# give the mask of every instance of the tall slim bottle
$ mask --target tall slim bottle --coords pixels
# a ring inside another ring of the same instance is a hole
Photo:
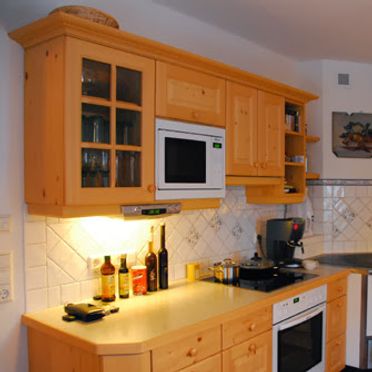
[[[101,300],[107,302],[114,301],[116,297],[115,294],[115,269],[114,265],[112,265],[110,256],[104,256],[104,262],[100,269],[101,273],[101,279],[102,287]]]
[[[158,284],[157,283],[158,280],[157,275],[157,259],[156,255],[153,251],[153,232],[154,228],[152,226],[151,228],[151,239],[148,243],[148,252],[145,257],[145,263],[147,270],[147,287],[149,292],[157,291]]]
[[[120,258],[121,264],[118,272],[119,290],[119,297],[122,298],[128,298],[129,296],[129,270],[128,270],[126,262],[127,256],[126,254],[122,254]]]
[[[159,288],[162,289],[167,289],[168,287],[168,253],[165,244],[165,224],[161,224],[161,243],[160,248],[158,252],[159,272]]]

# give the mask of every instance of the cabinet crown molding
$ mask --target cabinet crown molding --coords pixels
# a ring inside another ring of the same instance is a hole
[[[161,61],[172,63],[188,68],[207,73],[236,82],[272,93],[281,95],[295,103],[306,103],[319,97],[317,95],[290,86],[243,70],[205,57],[199,56],[183,50],[157,42],[120,30],[115,29],[86,20],[73,15],[57,12],[9,33],[10,37],[26,49],[51,39],[62,36],[68,36],[87,41]]]

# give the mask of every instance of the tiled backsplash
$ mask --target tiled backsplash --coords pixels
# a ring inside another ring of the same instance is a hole
[[[166,243],[169,254],[169,262],[170,280],[185,278],[185,263],[199,261],[204,271],[212,263],[227,257],[238,259],[252,256],[255,250],[256,232],[260,230],[260,222],[270,218],[283,217],[284,207],[272,205],[264,206],[246,204],[244,187],[228,187],[226,197],[218,210],[213,209],[188,211],[162,219],[131,221],[124,221],[122,217],[112,218],[99,217],[91,218],[61,219],[31,216],[25,216],[25,238],[27,305],[27,311],[32,311],[65,303],[66,301],[74,302],[91,297],[99,291],[99,274],[87,269],[87,257],[129,252],[129,264],[143,263],[149,237],[150,226],[155,225],[155,249],[159,249],[159,226],[161,222],[166,222]]]
[[[309,187],[309,194],[313,204],[314,214],[315,218],[314,225],[314,233],[323,235],[324,243],[324,251],[329,253],[350,252],[361,252],[372,251],[372,182],[369,180],[324,180],[317,185]]]
[[[242,259],[252,256],[255,250],[256,234],[261,233],[262,223],[269,218],[281,218],[284,214],[284,207],[275,205],[246,205],[244,187],[228,187],[225,199],[218,210],[213,209],[190,211],[161,219],[130,221],[124,221],[122,217],[110,218],[102,217],[62,219],[32,216],[25,216],[25,247],[27,311],[32,311],[69,302],[74,302],[91,297],[99,291],[99,273],[87,269],[87,257],[101,257],[106,254],[117,254],[128,251],[129,264],[144,263],[151,224],[155,226],[155,249],[159,249],[159,227],[162,222],[166,223],[166,242],[169,255],[170,280],[185,278],[185,263],[199,261],[204,271],[212,263],[227,257]],[[309,193],[314,213],[313,235],[304,239],[305,253],[297,252],[296,256],[301,258],[318,255],[324,252],[343,252],[372,251],[372,185],[354,182],[352,186],[334,182],[309,186]]]

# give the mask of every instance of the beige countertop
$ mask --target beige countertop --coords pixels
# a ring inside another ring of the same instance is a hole
[[[319,274],[316,278],[288,286],[282,289],[266,293],[201,281],[193,282],[180,281],[172,283],[168,290],[155,292],[145,296],[132,297],[114,302],[121,308],[118,313],[107,316],[100,320],[88,323],[78,321],[66,322],[61,319],[64,311],[62,306],[47,309],[37,312],[23,315],[22,320],[25,325],[67,341],[86,350],[100,355],[117,354],[140,353],[166,343],[178,336],[185,336],[202,327],[206,328],[219,324],[240,314],[245,311],[250,311],[262,306],[273,304],[286,298],[344,276],[348,274],[349,270],[342,268],[323,265],[310,273]]]

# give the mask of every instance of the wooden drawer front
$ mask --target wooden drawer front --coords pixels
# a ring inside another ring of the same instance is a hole
[[[272,369],[272,332],[269,331],[239,345],[233,347],[228,350],[223,352],[223,371],[230,372],[270,372]]]
[[[246,315],[230,321],[223,324],[223,349],[236,345],[253,337],[267,330],[271,329],[272,325],[272,311],[271,306],[264,308]]]
[[[326,372],[340,372],[345,366],[345,355],[346,351],[345,333],[327,344],[326,357]]]
[[[193,335],[159,348],[153,350],[153,372],[176,371],[196,363],[214,354],[218,353],[221,349],[221,331],[219,326],[210,329],[198,332]]]
[[[327,304],[327,342],[332,340],[344,333],[345,333],[346,323],[346,296],[343,296]]]
[[[225,97],[225,80],[184,68],[160,62],[157,62],[156,73],[156,115],[164,117],[214,125],[224,127],[226,106]]]
[[[146,372],[150,372],[151,370],[150,352],[146,352],[148,353],[130,355],[116,356],[106,356],[102,357],[101,364],[102,368],[101,372],[110,372],[127,371]]]
[[[220,354],[216,354],[218,355],[213,356],[191,366],[181,370],[183,372],[221,372],[222,364],[222,360],[221,362],[222,355]]]
[[[339,297],[344,296],[346,295],[347,291],[347,278],[343,278],[338,280],[337,280],[328,284],[327,293],[327,301],[331,301]]]

